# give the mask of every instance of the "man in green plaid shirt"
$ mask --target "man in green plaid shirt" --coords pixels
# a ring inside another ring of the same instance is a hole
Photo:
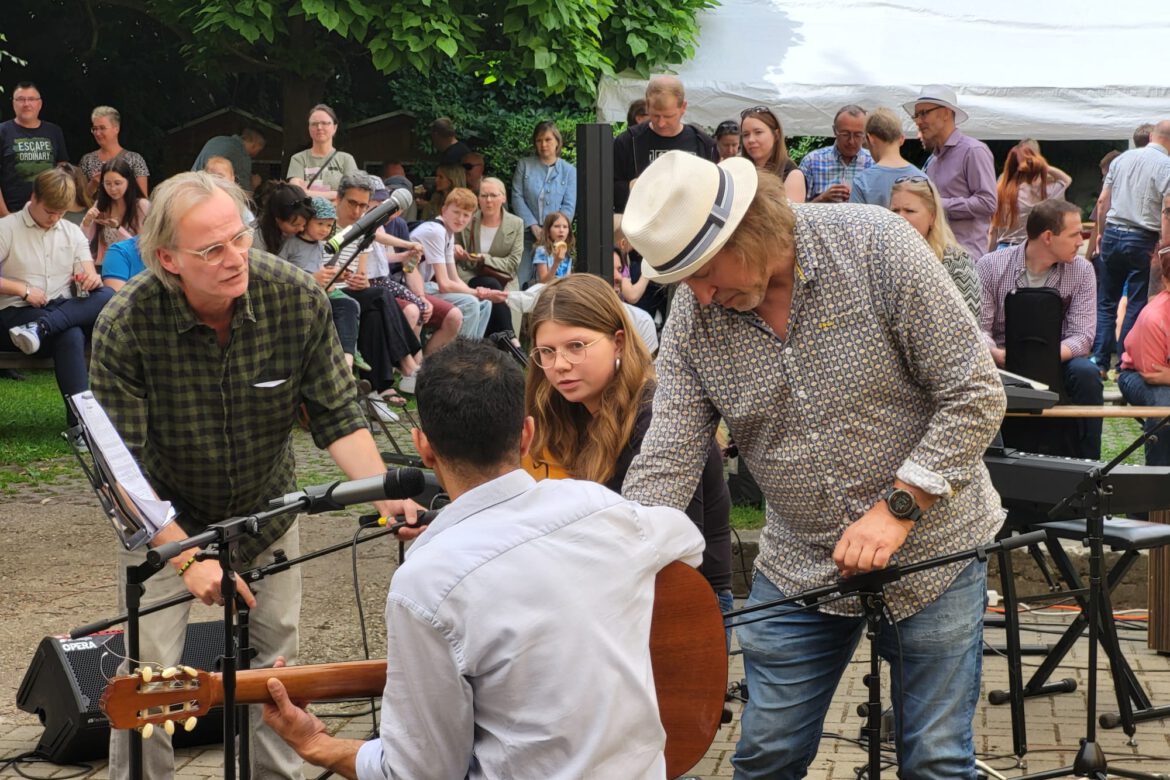
[[[234,183],[201,173],[185,173],[168,180],[154,191],[151,212],[139,240],[147,272],[133,278],[107,306],[94,329],[90,387],[161,497],[175,503],[179,518],[151,540],[156,545],[185,538],[212,523],[265,509],[268,500],[296,490],[290,434],[299,404],[305,403],[315,444],[327,450],[344,473],[354,480],[386,471],[357,402],[356,390],[331,320],[329,301],[311,277],[273,255],[251,250],[252,230],[244,223],[245,197]],[[278,656],[296,658],[301,588],[299,571],[292,570],[266,578],[255,596],[242,581],[237,586],[250,608],[251,643],[257,651],[256,666],[271,666]],[[146,603],[189,591],[206,604],[220,603],[221,566],[214,560],[192,562],[193,550],[170,561],[175,571],[161,571],[146,583]],[[171,665],[179,663],[190,602],[145,617],[141,623],[141,661]],[[282,740],[261,724],[259,707],[253,707],[252,776],[301,778],[301,761]],[[291,517],[273,523],[239,545],[239,568],[270,564],[277,549],[292,557],[300,554],[296,523]],[[161,733],[144,744],[145,777],[164,778],[175,774],[170,739]],[[111,732],[110,777],[125,777],[128,771],[128,731]],[[413,502],[385,501],[376,505],[384,516],[418,511]],[[118,563],[120,583],[127,567],[143,560],[142,552],[122,552]]]

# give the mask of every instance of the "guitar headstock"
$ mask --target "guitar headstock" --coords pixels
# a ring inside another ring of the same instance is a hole
[[[211,673],[183,666],[157,672],[145,666],[139,674],[116,677],[110,680],[100,700],[100,707],[113,729],[141,729],[147,738],[156,724],[164,727],[168,733],[173,733],[175,723],[179,723],[188,731],[194,728],[194,719],[208,712],[215,705],[211,682]]]

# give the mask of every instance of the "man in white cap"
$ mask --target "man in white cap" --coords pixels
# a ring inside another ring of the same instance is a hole
[[[622,221],[627,238],[643,256],[643,271],[660,283],[682,282],[662,337],[653,423],[625,481],[625,496],[647,505],[686,506],[700,473],[705,443],[722,417],[768,501],[750,605],[838,582],[839,578],[965,550],[993,540],[1002,512],[981,457],[1002,420],[1005,402],[995,367],[974,322],[944,269],[910,225],[890,212],[849,204],[788,206],[780,180],[739,157],[716,164],[674,151],[651,164],[633,190]],[[966,560],[904,576],[884,587],[896,631],[887,626],[877,641],[903,691],[895,697],[901,777],[975,778],[972,723],[979,690],[986,565]],[[824,602],[816,611],[776,610],[766,620],[738,627],[749,693],[734,763],[739,778],[801,778],[816,755],[823,717],[865,627],[858,600]]]
[[[902,105],[916,123],[923,146],[932,153],[924,167],[928,176],[939,190],[948,222],[960,243],[976,261],[985,253],[991,219],[996,209],[996,185],[993,156],[986,144],[959,131],[956,126],[966,121],[969,115],[958,106],[954,89],[944,85],[929,85],[922,88],[917,99]]]

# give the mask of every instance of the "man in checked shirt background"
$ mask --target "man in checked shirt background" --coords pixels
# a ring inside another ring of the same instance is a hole
[[[358,406],[353,380],[332,324],[328,300],[310,276],[270,254],[251,250],[253,230],[244,223],[245,199],[236,183],[201,173],[183,173],[161,184],[152,195],[153,208],[140,236],[141,255],[149,271],[132,279],[103,311],[94,329],[90,387],[160,496],[174,503],[179,517],[151,542],[158,545],[198,533],[211,523],[263,510],[270,499],[296,490],[290,434],[299,404],[306,404],[315,444],[327,450],[346,476],[356,479],[383,473],[385,468]],[[258,654],[253,664],[270,667],[279,655],[292,661],[297,653],[301,584],[298,570],[268,577],[255,597],[241,581],[239,591],[250,608],[250,639]],[[145,600],[150,603],[188,591],[206,604],[221,603],[221,568],[215,560],[195,561],[191,551],[170,561],[175,571],[161,571],[145,584]],[[189,602],[145,617],[141,623],[141,658],[165,666],[179,663],[189,612]],[[261,707],[252,707],[252,777],[302,778],[301,759],[260,721]],[[239,568],[269,564],[278,548],[291,558],[300,554],[296,520],[286,516],[239,545]],[[160,733],[144,743],[144,774],[152,780],[174,776],[174,758],[169,738]],[[128,772],[128,731],[111,731],[110,777],[125,777]],[[119,601],[123,599],[125,566],[142,562],[144,553],[119,551]],[[418,511],[413,502],[383,501],[375,505],[384,516]]]
[[[941,265],[913,229],[890,212],[847,204],[788,206],[779,180],[738,157],[716,164],[672,151],[650,165],[633,189],[622,221],[628,240],[644,256],[643,271],[660,283],[682,281],[661,341],[653,423],[626,479],[624,494],[646,505],[686,506],[701,471],[703,452],[721,417],[767,497],[766,518],[749,606],[831,583],[844,576],[958,551],[991,541],[1001,523],[1001,509],[981,457],[1001,422],[1006,401],[992,359],[969,312]],[[975,779],[973,716],[980,685],[985,563],[957,563],[905,576],[884,589],[897,630],[883,630],[878,648],[891,665],[901,777]],[[736,778],[801,778],[816,754],[825,712],[865,627],[857,599],[846,599],[806,612],[788,612],[739,628],[749,694],[734,762]]]

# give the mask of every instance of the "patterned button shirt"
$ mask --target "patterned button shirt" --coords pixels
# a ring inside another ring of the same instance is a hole
[[[1056,262],[1047,273],[1042,286],[1055,288],[1061,297],[1063,313],[1061,344],[1068,347],[1074,357],[1089,355],[1095,335],[1096,321],[1096,280],[1093,266],[1083,258],[1077,257],[1070,263]],[[1003,348],[1005,340],[1005,299],[1008,293],[1016,288],[1029,286],[1025,271],[1025,254],[1027,242],[984,255],[975,266],[982,287],[980,325],[986,344]]]
[[[722,416],[767,499],[766,519],[756,566],[788,595],[836,582],[838,575],[830,555],[847,526],[877,503],[897,477],[941,498],[914,527],[894,561],[903,565],[990,542],[1002,522],[1002,510],[981,457],[1004,416],[1005,399],[992,359],[978,336],[977,325],[936,257],[904,218],[868,205],[796,205],[795,285],[786,339],[781,339],[758,315],[698,304],[688,287],[678,288],[656,364],[659,378],[652,425],[625,481],[624,495],[647,505],[685,506],[693,492],[708,441]],[[914,614],[936,599],[965,565],[966,561],[909,575],[885,588],[896,620]],[[830,614],[860,614],[860,605],[851,598],[820,607]]]
[[[321,448],[365,426],[353,382],[332,323],[329,301],[310,276],[276,257],[254,250],[249,254],[249,289],[236,303],[228,347],[220,349],[213,329],[200,323],[183,295],[170,293],[152,273],[139,274],[106,306],[95,325],[90,375],[91,388],[160,496],[176,503],[180,525],[190,536],[209,524],[264,509],[268,500],[296,488],[290,434],[300,402],[308,407],[315,444]],[[240,558],[246,562],[281,536],[293,520],[290,516],[268,525],[260,537],[246,539],[240,547]]]

